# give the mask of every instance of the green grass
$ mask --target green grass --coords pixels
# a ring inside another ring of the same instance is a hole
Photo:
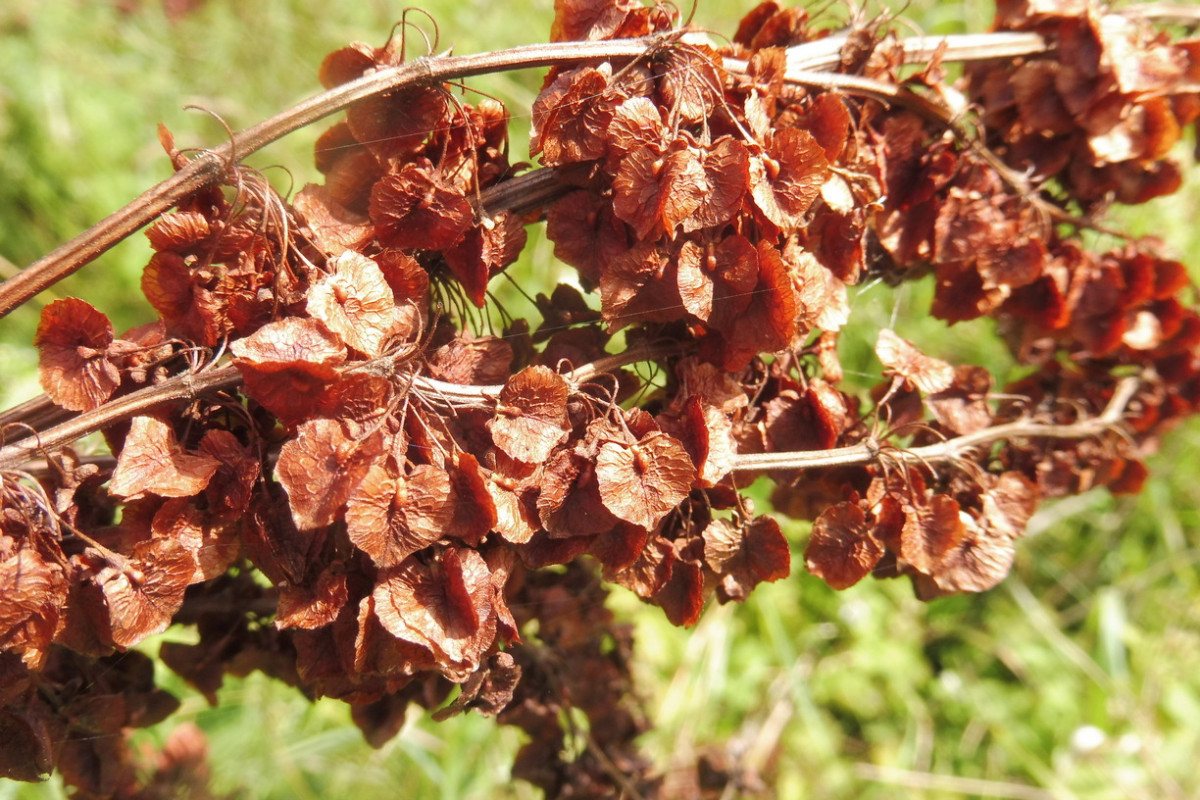
[[[868,582],[837,594],[796,565],[791,579],[759,588],[745,606],[709,608],[696,629],[681,631],[619,589],[611,605],[638,628],[640,686],[658,726],[644,743],[665,768],[705,747],[738,742],[745,762],[763,765],[778,797],[907,797],[1184,798],[1200,794],[1195,757],[1200,748],[1200,574],[1198,566],[1200,427],[1192,424],[1169,436],[1151,465],[1156,477],[1137,499],[1091,493],[1050,506],[1036,517],[1009,579],[990,593],[921,604],[902,582]],[[7,1],[0,16],[0,257],[22,266],[109,213],[169,172],[154,133],[161,120],[184,146],[215,144],[225,135],[213,116],[180,108],[195,103],[240,129],[317,90],[316,68],[325,53],[355,38],[381,44],[399,11],[395,4],[287,2],[244,4],[213,0],[174,24],[149,0],[122,15],[110,3]],[[248,798],[335,798],[386,793],[414,798],[534,798],[535,792],[506,778],[520,736],[475,716],[435,724],[417,717],[381,751],[363,744],[342,703],[306,703],[296,692],[257,677],[229,681],[214,710],[165,670],[160,679],[183,699],[183,709],[158,729],[138,735],[159,742],[179,722],[195,722],[209,734],[216,788]],[[944,325],[923,316],[928,294],[918,287],[897,296],[876,288],[856,295],[856,312],[868,326],[851,349],[868,354],[874,331],[898,313],[897,330],[939,355],[1007,368],[1006,356],[983,323],[945,333]],[[520,5],[446,1],[430,6],[441,26],[441,44],[466,52],[533,42],[545,36],[552,13],[549,0]],[[138,235],[54,291],[85,296],[125,327],[151,318],[136,286],[149,249]],[[0,325],[3,405],[33,394],[31,341],[37,303]],[[1160,232],[1196,271],[1195,191],[1128,217],[1134,230]],[[251,163],[286,165],[289,174],[273,172],[279,186],[318,179],[310,156],[320,125],[269,148]],[[921,26],[939,34],[987,24],[984,5],[915,2]],[[529,73],[477,83],[510,102],[516,115],[528,108],[541,76]],[[0,798],[62,798],[54,780],[38,787],[0,781]],[[541,275],[552,268],[545,244],[532,247]],[[701,7],[697,18],[729,31],[726,20]],[[807,528],[791,524],[788,533],[801,550]]]

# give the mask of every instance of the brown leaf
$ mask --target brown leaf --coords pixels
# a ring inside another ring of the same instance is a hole
[[[717,590],[721,602],[744,601],[760,582],[772,582],[787,577],[790,572],[790,549],[780,527],[771,517],[759,516],[743,527],[735,527],[724,520],[714,520],[703,531],[705,562],[722,579]]]
[[[941,590],[948,592],[982,592],[994,587],[1008,575],[1015,558],[1015,548],[1012,540],[1007,536],[974,530],[944,554],[933,577],[934,581]]]
[[[427,309],[430,283],[428,274],[416,259],[398,249],[385,249],[374,257],[392,291],[395,302],[399,305],[413,306],[420,313],[423,327],[424,320],[428,315]]]
[[[351,249],[359,249],[373,236],[374,231],[367,216],[350,210],[335,199],[327,186],[308,184],[292,198],[293,208],[306,224],[317,247],[329,256]]]
[[[955,367],[954,382],[944,390],[932,394],[928,399],[928,405],[935,418],[947,430],[957,434],[973,433],[990,426],[992,422],[992,414],[987,402],[987,397],[993,386],[992,376],[986,369],[977,366],[961,365]]]
[[[165,501],[155,514],[151,522],[152,538],[168,539],[184,546],[192,555],[195,565],[195,571],[188,584],[193,584],[213,579],[225,573],[232,564],[241,556],[241,543],[236,526],[230,522],[213,519],[209,510],[199,508],[192,498],[175,498]]]
[[[113,644],[123,648],[134,646],[149,636],[160,633],[167,628],[177,611],[182,607],[185,591],[195,571],[195,562],[191,553],[181,544],[169,539],[153,539],[137,545],[130,558],[119,564],[109,563],[96,574],[95,581],[100,586],[108,606]]]
[[[448,382],[466,385],[493,384],[503,383],[512,375],[513,349],[511,344],[501,337],[487,335],[475,336],[468,331],[461,331],[455,338],[432,353],[428,359],[428,369],[431,376]]]
[[[210,239],[213,231],[205,214],[196,210],[185,210],[161,214],[145,232],[152,248],[157,251],[170,251],[185,252]]]
[[[345,573],[331,566],[321,571],[313,585],[294,586],[287,584],[280,587],[278,607],[274,626],[281,630],[291,628],[312,629],[333,623],[348,600],[347,577]]]
[[[627,523],[618,522],[612,529],[595,537],[587,551],[591,555],[608,571],[617,571],[622,570],[636,562],[645,548],[650,533],[644,528]]]
[[[334,383],[326,387],[311,405],[312,417],[337,418],[356,435],[371,428],[387,415],[395,388],[384,375],[362,371],[348,372]]]
[[[717,243],[701,244],[690,239],[682,243],[677,260],[677,278],[679,293],[685,309],[698,319],[719,330],[732,329],[735,321],[751,303],[753,291],[758,281],[758,253],[746,237],[735,233]]]
[[[0,778],[29,782],[48,781],[56,765],[57,756],[61,751],[61,742],[65,735],[62,724],[45,704],[38,700],[27,700],[20,705],[7,703],[0,711]]]
[[[888,372],[899,376],[912,383],[916,388],[925,393],[941,392],[949,388],[953,382],[955,375],[954,368],[945,361],[924,355],[910,343],[899,337],[891,330],[885,328],[880,330],[875,348],[876,354]]]
[[[784,128],[776,132],[765,153],[751,157],[749,183],[754,202],[765,218],[786,234],[794,231],[803,224],[804,216],[818,196],[829,174],[829,167],[824,150],[814,137],[806,129]]]
[[[469,299],[479,308],[483,308],[487,298],[487,287],[490,277],[516,261],[525,246],[527,235],[521,219],[509,212],[501,212],[492,217],[485,218],[480,225],[471,227],[457,243],[444,252],[446,265],[465,290]]]
[[[669,621],[676,626],[689,627],[696,624],[703,609],[704,595],[704,583],[703,574],[699,566],[689,561],[676,560],[667,581],[651,600],[663,609]]]
[[[457,453],[452,460],[453,468],[449,469],[451,489],[447,505],[450,510],[450,517],[445,526],[446,530],[457,539],[470,546],[477,546],[497,526],[498,516],[496,506],[487,488],[487,481],[476,458],[468,453]]]
[[[317,419],[301,424],[294,438],[286,442],[281,449],[275,471],[276,480],[286,489],[293,518],[299,530],[318,528],[329,524],[339,517],[346,502],[383,451],[384,445],[382,431],[376,430],[362,439],[351,439],[337,420]]]
[[[945,494],[934,494],[925,506],[917,509],[917,513],[909,516],[901,535],[899,556],[918,571],[930,575],[936,574],[944,557],[962,543],[968,536],[958,502]]]
[[[636,561],[626,567],[616,570],[606,569],[605,578],[614,582],[628,589],[644,599],[650,598],[663,588],[670,576],[677,558],[672,543],[655,533],[646,543]]]
[[[673,238],[676,227],[700,207],[709,189],[699,150],[680,137],[664,152],[657,145],[641,147],[624,158],[613,181],[613,209],[618,217],[631,225],[643,241],[656,240],[661,232]]]
[[[666,431],[680,440],[697,469],[696,486],[702,488],[712,487],[721,481],[732,469],[735,464],[737,455],[737,444],[733,435],[733,425],[726,413],[702,400],[699,396],[694,395],[685,400],[679,418],[660,416],[659,420]]]
[[[984,491],[981,498],[983,514],[983,519],[989,531],[1015,538],[1024,535],[1027,524],[1036,509],[1040,498],[1036,484],[1020,472],[1006,471],[999,476],[991,487]]]
[[[799,306],[798,310],[797,333],[806,333],[812,326],[828,331],[838,331],[848,321],[850,314],[849,300],[845,284],[828,269],[820,263],[814,253],[789,241],[785,248],[785,261],[788,265]]]
[[[672,48],[667,50],[660,59],[656,59],[653,65],[655,73],[659,78],[659,91],[665,107],[676,117],[692,125],[701,124],[711,117],[717,105],[724,102],[724,87],[727,77],[721,67],[721,56],[712,48],[702,44],[692,44],[685,48]]]
[[[808,112],[802,119],[802,127],[810,132],[822,147],[829,162],[834,164],[845,150],[848,138],[853,122],[843,95],[833,92],[823,92],[816,95]]]
[[[576,191],[565,195],[553,204],[547,214],[546,235],[554,244],[555,257],[578,270],[585,287],[598,285],[610,262],[630,249],[631,230],[613,213],[611,202],[588,191]]]
[[[111,396],[120,382],[120,372],[109,356],[108,350],[113,341],[113,328],[107,317],[89,304],[76,298],[63,298],[44,307],[34,342],[39,349],[38,375],[41,386],[56,404],[71,411],[87,411],[98,407]]]
[[[551,30],[551,42],[589,40],[597,40],[643,36],[670,23],[670,16],[662,9],[648,8],[636,0],[555,0],[555,17]]]
[[[540,526],[535,504],[537,489],[526,480],[535,468],[514,460],[497,458],[497,467],[488,476],[486,487],[496,511],[495,530],[504,540],[513,544],[528,543]]]
[[[231,342],[230,350],[234,356],[234,362],[243,376],[245,393],[287,424],[295,424],[315,413],[323,390],[339,376],[339,369],[347,360],[347,349],[340,339],[318,320],[293,317],[266,324],[250,336]]]
[[[616,109],[605,133],[605,138],[612,157],[623,158],[631,152],[645,146],[658,143],[663,139],[664,125],[662,115],[656,103],[648,97],[636,96],[624,100]],[[620,164],[612,164],[614,169]]]
[[[601,498],[610,512],[619,519],[651,529],[689,494],[696,475],[695,468],[680,442],[665,433],[651,431],[634,443],[608,440],[602,444],[595,458],[596,475]]]
[[[730,220],[740,210],[750,182],[749,163],[749,152],[741,142],[730,136],[723,136],[700,151],[704,175],[703,192],[699,205],[682,223],[682,231],[687,232],[703,229],[718,228]]]
[[[386,247],[437,250],[444,250],[456,243],[473,223],[474,216],[470,203],[458,188],[450,184],[436,167],[426,159],[404,164],[398,171],[390,172],[377,182],[371,193],[369,211],[380,244]]]
[[[334,124],[319,137],[314,148],[316,166],[325,176],[325,185],[331,201],[355,215],[366,217],[370,190],[384,172],[384,168],[371,152],[354,138],[347,123],[343,121]]]
[[[232,249],[222,262],[215,264],[167,251],[156,253],[144,268],[141,285],[143,293],[164,320],[171,335],[192,340],[206,346],[215,346],[225,337],[233,338],[254,330],[269,320],[278,300],[275,291],[285,285],[274,269],[275,254],[265,249],[262,240],[253,239],[248,229],[240,228],[235,231],[247,237],[243,249]],[[221,239],[222,246],[228,248],[242,236],[231,236],[232,225]]]
[[[415,338],[419,333],[419,321],[413,306],[396,306],[392,291],[378,265],[371,259],[350,249],[327,261],[328,272],[310,286],[306,307],[308,314],[322,322],[348,345],[369,357],[376,357],[382,354],[385,345],[392,339],[406,340]]]
[[[236,436],[228,431],[217,429],[207,431],[199,444],[200,452],[217,460],[220,464],[205,490],[209,510],[219,517],[226,519],[239,519],[249,505],[251,494],[260,474],[261,464],[238,440]]]
[[[840,590],[853,586],[870,573],[883,555],[883,548],[870,534],[865,514],[856,502],[842,502],[827,509],[815,520],[805,554],[806,565],[810,573],[825,580],[833,589]]]
[[[512,457],[525,463],[534,464],[544,461],[570,430],[566,409],[569,387],[563,378],[544,366],[533,366],[525,369],[510,378],[497,399],[496,412],[488,427],[497,446]]]
[[[530,151],[533,156],[541,153],[544,166],[556,166],[598,159],[604,156],[607,146],[606,132],[614,115],[616,105],[621,99],[621,93],[610,86],[611,67],[605,63],[601,68],[583,67],[562,73],[538,95],[533,107],[533,136]]]
[[[744,312],[736,316],[728,328],[721,331],[727,340],[722,366],[728,371],[741,371],[754,355],[764,352],[776,352],[787,347],[798,332],[798,301],[787,263],[777,249],[765,238],[758,243],[758,283]]]
[[[420,152],[426,139],[448,123],[450,106],[447,93],[441,86],[415,86],[368,97],[348,108],[346,119],[354,138],[368,149],[383,163],[404,158]]]
[[[378,567],[387,568],[399,566],[408,556],[430,545],[451,532],[448,523],[453,512],[449,503],[452,489],[449,475],[443,470],[430,465],[418,465],[406,476],[394,475],[377,463],[368,472],[349,499],[345,514],[348,534],[351,541],[370,556]]]
[[[605,265],[599,280],[603,318],[607,321],[610,333],[638,321],[673,321],[679,317],[680,300],[674,261],[669,252],[650,242],[642,242]]]
[[[347,46],[332,52],[325,56],[318,70],[318,79],[325,88],[329,89],[360,77],[368,71],[377,67],[384,53],[363,42],[354,42]]]
[[[46,558],[27,541],[5,553],[6,545],[12,541],[0,535],[0,651],[18,654],[25,665],[33,669],[42,669],[50,643],[60,627],[60,616],[68,594],[68,580],[62,565]]]
[[[230,350],[241,366],[248,366],[264,373],[273,373],[291,369],[298,369],[329,382],[338,375],[338,369],[346,360],[345,345],[320,321],[298,317],[289,317],[265,325],[253,334],[230,343]]]
[[[359,603],[355,638],[353,643],[352,660],[354,672],[366,675],[377,675],[405,679],[417,673],[438,668],[438,662],[436,653],[426,646],[397,638],[384,627],[380,620],[376,601],[374,595],[366,595]],[[331,675],[335,680],[341,677],[336,672]]]
[[[765,0],[754,8],[740,21],[735,40],[754,50],[781,48],[800,42],[809,41],[812,37],[812,33],[809,29],[809,15],[806,9],[795,7],[782,8],[773,0]]]
[[[765,404],[762,428],[767,447],[773,451],[825,450],[835,447],[850,418],[846,400],[843,394],[822,379],[810,379],[805,389],[785,389]]]
[[[496,617],[493,604],[495,589],[490,579],[490,570],[482,557],[474,550],[450,547],[442,550],[440,560],[426,564],[412,557],[398,567],[381,572],[373,594],[378,618],[388,632],[399,639],[428,648],[435,654],[444,673],[452,679],[463,680],[479,668],[481,656],[493,643],[496,631]]]
[[[572,449],[563,449],[554,454],[547,463],[538,487],[537,506],[539,517],[547,532],[555,539],[603,533],[614,528],[619,522],[605,507],[600,496],[592,461],[583,454]]]
[[[190,497],[203,491],[222,463],[208,455],[187,454],[180,447],[170,426],[158,419],[148,416],[133,417],[130,429],[120,453],[109,486],[110,494],[130,500],[150,493],[164,497]]]
[[[474,673],[463,686],[461,694],[449,705],[435,712],[431,717],[436,721],[443,721],[467,710],[472,710],[485,717],[495,717],[512,702],[514,691],[520,681],[522,670],[510,653],[502,652],[490,656],[486,667]]]

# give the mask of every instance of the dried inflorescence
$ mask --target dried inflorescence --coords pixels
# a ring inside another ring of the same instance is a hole
[[[1140,460],[1166,428],[1197,408],[1200,329],[1184,267],[1142,241],[1093,255],[1073,235],[1109,200],[1137,201],[1175,188],[1167,150],[1198,112],[1196,48],[1095,4],[1002,3],[1000,25],[1045,35],[1046,53],[974,63],[961,87],[980,108],[981,140],[951,105],[938,58],[903,82],[901,45],[874,25],[844,40],[835,71],[796,75],[785,47],[833,40],[803,12],[760,4],[723,49],[680,29],[671,10],[620,0],[558,2],[552,37],[558,41],[647,36],[642,58],[552,67],[533,108],[535,172],[508,161],[507,111],[492,99],[468,106],[444,84],[424,83],[367,98],[319,138],[316,164],[326,178],[284,202],[252,171],[232,169],[227,186],[200,190],[152,225],[143,288],[162,320],[117,337],[102,313],[74,298],[47,306],[37,336],[42,384],[53,405],[85,415],[130,406],[101,424],[114,459],[85,464],[65,448],[38,471],[6,475],[0,502],[0,729],[2,775],[29,780],[56,766],[84,796],[140,796],[120,732],[162,718],[170,705],[122,653],[173,623],[197,626],[198,644],[164,644],[160,657],[214,703],[224,675],[260,670],[316,696],[344,698],[372,745],[395,735],[411,702],[449,715],[473,708],[531,733],[514,772],[559,797],[652,796],[661,787],[631,742],[646,727],[630,691],[630,638],[603,610],[603,578],[660,607],[674,624],[694,625],[709,597],[728,603],[791,571],[785,530],[741,493],[756,473],[768,476],[779,513],[813,521],[804,563],[838,590],[873,576],[909,575],[920,597],[987,590],[1006,576],[1028,519],[1041,500],[1101,485],[1136,492],[1146,474]],[[999,393],[986,369],[933,358],[889,329],[878,331],[879,385],[864,398],[843,387],[837,336],[852,319],[848,288],[872,276],[898,282],[933,273],[933,314],[950,322],[990,315],[1029,376]],[[557,257],[577,270],[577,286],[549,287],[535,299],[543,320],[513,320],[501,334],[474,324],[493,277],[518,259],[528,224],[544,216]],[[328,56],[319,75],[328,88],[403,62],[403,42],[352,46]],[[195,743],[182,742],[158,769],[194,771]],[[537,183],[537,201],[503,200],[508,189]],[[79,704],[113,705],[103,721]],[[186,160],[162,137],[178,168]]]

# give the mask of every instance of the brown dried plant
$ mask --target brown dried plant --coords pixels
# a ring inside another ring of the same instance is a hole
[[[1141,458],[1200,400],[1200,322],[1184,267],[1147,240],[1092,254],[1079,241],[1111,202],[1137,203],[1180,187],[1171,148],[1200,115],[1200,39],[1171,39],[1148,16],[1091,2],[1004,1],[993,35],[907,40],[872,22],[838,35],[801,10],[761,3],[723,46],[680,20],[673,7],[626,0],[559,0],[548,44],[489,54],[406,61],[402,40],[349,46],[326,57],[319,75],[328,92],[207,152],[186,156],[162,133],[176,177],[0,287],[5,313],[144,224],[154,251],[141,284],[160,319],[118,336],[103,313],[75,297],[47,305],[35,341],[45,396],[0,415],[0,776],[31,781],[57,768],[80,797],[165,797],[166,775],[199,777],[202,748],[187,731],[147,768],[125,747],[127,730],[161,721],[176,702],[153,685],[149,660],[129,649],[172,624],[196,626],[198,644],[164,644],[160,658],[213,701],[225,675],[260,670],[315,696],[343,698],[372,745],[394,736],[412,702],[446,716],[473,709],[530,734],[513,771],[554,797],[667,796],[633,739],[648,726],[631,683],[632,637],[604,608],[605,582],[627,587],[679,625],[695,624],[709,598],[728,603],[789,574],[789,539],[743,492],[759,474],[773,483],[777,513],[813,522],[803,559],[809,571],[840,590],[868,577],[908,576],[920,598],[987,590],[1005,578],[1029,518],[1041,501],[1098,486],[1134,493],[1146,475]],[[932,358],[888,329],[878,331],[879,386],[862,398],[843,389],[837,336],[852,321],[847,288],[873,278],[899,284],[933,275],[932,314],[951,323],[990,316],[1028,377],[1000,388],[985,368]],[[472,324],[493,279],[521,256],[528,226],[544,220],[557,257],[579,272],[573,286],[538,287],[542,320],[513,320],[499,337]],[[493,100],[464,104],[447,83],[472,74],[535,65],[550,67],[532,110],[534,167],[510,161],[506,109]],[[316,146],[323,185],[307,185],[287,201],[235,160],[288,131],[345,108]],[[100,430],[112,455],[80,459],[71,444]],[[944,63],[970,62],[956,87],[946,85]]]

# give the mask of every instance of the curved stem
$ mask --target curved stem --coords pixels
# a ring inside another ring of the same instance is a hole
[[[0,285],[0,317],[5,316],[35,295],[81,268],[190,194],[217,181],[238,161],[285,135],[372,96],[402,88],[424,85],[486,73],[603,60],[627,60],[641,57],[657,39],[632,39],[610,41],[539,44],[474,55],[426,57],[394,67],[381,69],[318,95],[234,136],[231,140],[202,153],[169,178]]]
[[[1056,424],[1022,421],[999,425],[930,445],[907,449],[888,449],[887,459],[915,466],[951,462],[964,458],[972,449],[998,442],[1025,439],[1078,439],[1091,438],[1120,427],[1127,407],[1141,382],[1135,377],[1126,377],[1118,383],[1108,404],[1100,415],[1069,424]],[[796,451],[738,455],[733,471],[798,470],[863,465],[877,462],[881,449],[879,443],[872,441],[851,446],[818,451]]]
[[[234,136],[228,141],[198,155],[169,178],[141,195],[137,199],[0,284],[0,318],[53,284],[70,275],[197,190],[217,182],[241,159],[291,132],[344,109],[368,97],[403,88],[430,84],[494,72],[596,61],[637,59],[669,39],[660,36],[641,39],[540,44],[474,55],[426,57],[394,67],[384,68],[318,95]],[[1045,51],[1046,43],[1039,37],[1025,32],[941,37],[919,37],[899,42],[907,61],[925,60],[944,43],[947,48],[942,60],[974,60],[1007,57]],[[813,73],[834,68],[840,63],[840,43],[826,39],[789,48],[789,70],[809,71],[804,78],[819,85],[837,72]],[[745,61],[725,59],[725,67],[733,73],[745,73]]]
[[[199,373],[187,373],[128,394],[42,432],[30,435],[13,444],[0,448],[0,471],[19,469],[26,462],[48,451],[52,451],[117,422],[168,402],[195,399],[204,393],[235,387],[241,383],[241,374],[234,366],[229,366]]]
[[[31,433],[0,449],[0,471],[26,469],[30,462],[41,456],[124,419],[143,413],[163,404],[183,400],[194,400],[207,393],[235,388],[242,384],[242,376],[237,367],[230,365],[198,373],[188,372],[123,396],[41,432]],[[493,403],[504,385],[468,385],[451,383],[420,375],[412,378],[409,390],[420,392],[433,402],[442,401],[447,405],[461,407]],[[573,391],[597,375],[630,364],[659,358],[669,352],[665,347],[645,346],[602,358],[562,374]],[[28,402],[41,407],[41,397]]]

